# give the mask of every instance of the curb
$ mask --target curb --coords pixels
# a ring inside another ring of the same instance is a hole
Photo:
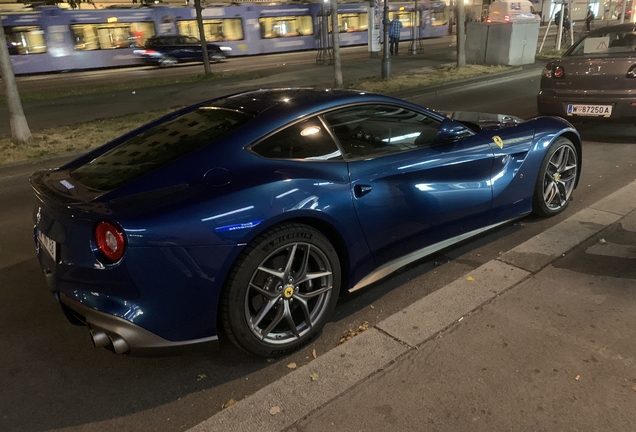
[[[501,295],[527,279],[570,250],[636,210],[636,180],[617,191],[525,242],[391,316],[364,332],[244,399],[191,428],[187,432],[275,432],[288,428],[340,395],[374,375],[379,373],[406,355]],[[319,377],[313,381],[311,375]]]

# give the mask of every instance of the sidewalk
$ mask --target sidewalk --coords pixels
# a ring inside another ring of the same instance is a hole
[[[198,425],[189,432],[232,431],[388,431],[432,430],[439,431],[636,431],[636,373],[634,369],[636,354],[634,318],[636,311],[636,180],[609,196],[381,322],[347,342]]]

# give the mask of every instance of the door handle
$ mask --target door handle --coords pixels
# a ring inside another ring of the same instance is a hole
[[[354,195],[358,198],[359,198],[367,194],[372,190],[372,186],[368,185],[355,185],[354,188]]]

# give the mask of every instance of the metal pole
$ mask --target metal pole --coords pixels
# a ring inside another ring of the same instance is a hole
[[[626,10],[626,6],[627,0],[623,0],[622,3],[621,17],[620,22],[622,24],[624,23],[624,19]]]
[[[557,50],[561,50],[561,45],[562,33],[564,17],[564,10],[565,2],[561,3],[561,11],[559,19],[557,34]]]

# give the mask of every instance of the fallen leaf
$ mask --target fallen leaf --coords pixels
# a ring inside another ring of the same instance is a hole
[[[575,380],[579,381],[580,379],[580,375],[577,375],[575,378]]]
[[[315,360],[317,357],[316,351],[314,348],[312,351],[312,355]]]
[[[369,324],[365,320],[358,328],[354,330],[348,330],[344,335],[340,337],[339,341],[339,345],[351,339],[362,332],[368,329],[369,328]]]
[[[237,403],[237,401],[233,398],[231,398],[223,404],[222,405],[222,409],[228,408],[229,407]]]
[[[208,377],[207,376],[206,374],[199,374],[197,380],[198,381],[200,381]]]
[[[277,414],[281,412],[281,410],[279,406],[274,406],[269,409],[269,412],[272,416]]]
[[[600,238],[602,239],[599,239],[599,243],[604,244],[606,244],[607,243],[605,239],[604,238]]]
[[[294,362],[290,363],[286,366],[290,369],[294,369],[297,368],[297,364]]]
[[[471,276],[470,276],[465,280],[470,281],[474,281],[475,279]]]
[[[313,381],[317,381],[319,377],[320,376],[316,373],[314,373],[310,375],[311,380]]]

